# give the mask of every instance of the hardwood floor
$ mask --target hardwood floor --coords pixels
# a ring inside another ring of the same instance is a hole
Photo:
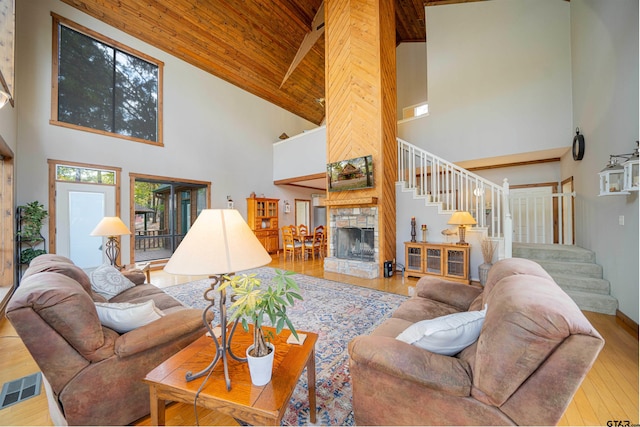
[[[639,424],[639,394],[638,390],[639,354],[638,339],[617,324],[614,316],[585,312],[586,316],[605,339],[606,344],[594,366],[581,385],[559,424],[565,426],[607,425],[607,421],[629,422],[625,425]],[[276,256],[270,266],[336,281],[407,295],[409,288],[415,286],[417,280],[403,278],[397,274],[390,278],[369,280],[323,271],[323,260],[300,262],[284,261],[282,255]],[[3,318],[0,322],[0,344],[2,349],[0,361],[0,384],[39,371],[37,366],[7,320]],[[0,425],[51,425],[44,389],[39,396],[0,410]],[[193,405],[173,404],[167,408],[166,425],[186,426],[196,424]],[[197,413],[199,425],[239,425],[235,420],[212,411],[199,408]],[[153,284],[163,287],[191,281],[202,277],[178,276],[169,275],[161,271],[153,271],[151,275]],[[150,425],[150,417],[145,417],[134,424],[142,426]]]

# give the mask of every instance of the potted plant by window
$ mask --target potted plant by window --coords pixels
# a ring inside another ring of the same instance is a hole
[[[20,253],[19,263],[24,264],[29,264],[32,259],[47,252],[43,249],[34,249],[35,246],[45,241],[41,233],[41,229],[45,218],[47,217],[48,213],[44,206],[37,201],[34,201],[18,207],[20,227],[17,234],[19,242],[26,244],[29,248],[23,249]]]
[[[267,317],[278,335],[287,326],[295,338],[298,339],[298,335],[287,314],[287,308],[293,306],[296,299],[302,300],[297,283],[291,276],[294,272],[285,272],[277,269],[273,284],[263,287],[260,279],[254,274],[241,274],[230,277],[225,275],[226,281],[220,286],[219,290],[230,288],[234,292],[231,298],[233,302],[230,307],[231,315],[228,320],[230,324],[237,319],[241,322],[245,331],[249,332],[249,323],[254,324],[253,337],[253,344],[247,350],[247,357],[253,385],[259,386],[267,384],[271,379],[271,375],[275,350],[273,344],[269,342],[272,335],[269,331],[265,334],[262,328],[265,317]],[[255,363],[266,363],[266,366],[256,369]]]

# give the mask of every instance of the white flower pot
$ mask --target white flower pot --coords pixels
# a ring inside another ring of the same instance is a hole
[[[271,380],[273,363],[275,352],[275,348],[271,343],[267,343],[267,346],[273,350],[266,356],[262,357],[254,357],[249,354],[254,347],[252,344],[247,350],[246,355],[249,367],[252,383],[257,386],[262,386],[266,384]]]

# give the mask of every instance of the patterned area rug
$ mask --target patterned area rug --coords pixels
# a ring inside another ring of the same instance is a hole
[[[288,310],[292,322],[297,329],[316,332],[319,336],[316,346],[316,369],[317,425],[354,425],[351,399],[352,395],[348,365],[348,356],[347,347],[352,338],[370,333],[391,314],[408,297],[299,274],[293,276],[300,287],[304,301],[297,301],[294,307]],[[282,425],[309,425],[309,411],[306,373],[303,373],[290,400],[288,409],[283,418]],[[204,309],[207,305],[203,297],[204,291],[209,288],[210,280],[201,280],[165,288],[164,291],[187,306]],[[274,268],[262,267],[244,273],[256,273],[261,280],[268,281],[274,276]]]

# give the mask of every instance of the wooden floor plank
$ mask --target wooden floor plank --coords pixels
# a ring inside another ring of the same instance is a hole
[[[558,424],[563,426],[606,425],[609,420],[628,420],[630,424],[638,424],[638,340],[617,324],[615,317],[597,313],[585,312],[586,317],[605,339],[605,347]],[[323,260],[307,261],[284,261],[282,255],[276,256],[270,266],[326,279],[407,295],[408,289],[417,283],[417,279],[405,279],[400,275],[372,280],[324,272]],[[10,356],[0,358],[0,379],[2,383],[39,371],[37,366],[8,321],[3,318],[0,322],[0,344],[3,354]],[[0,425],[51,426],[44,389],[38,396],[0,411]],[[172,404],[167,409],[166,425],[189,426],[197,424],[193,404]],[[198,408],[198,421],[200,425],[222,426],[239,424],[233,419],[210,410]],[[201,278],[192,276],[186,277],[169,275],[161,271],[152,271],[152,282],[161,288]],[[134,424],[142,426],[150,426],[150,417],[145,417]]]

